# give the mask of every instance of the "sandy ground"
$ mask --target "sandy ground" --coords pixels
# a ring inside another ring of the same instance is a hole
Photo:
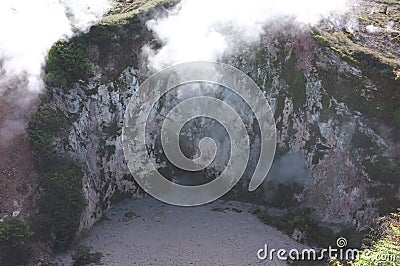
[[[103,253],[102,264],[107,265],[206,265],[284,265],[287,264],[276,259],[272,261],[262,261],[257,258],[257,251],[267,244],[271,248],[301,249],[307,248],[275,229],[260,222],[256,216],[250,213],[254,206],[242,203],[218,201],[204,206],[187,208],[171,206],[150,198],[133,201],[128,201],[115,206],[106,213],[106,218],[95,226],[86,238],[79,243],[89,247],[94,251]],[[63,262],[66,266],[70,264],[70,255],[64,255]],[[128,213],[135,216],[130,218],[126,217]]]

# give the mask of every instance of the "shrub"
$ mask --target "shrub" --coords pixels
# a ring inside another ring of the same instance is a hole
[[[287,234],[291,235],[297,227],[300,231],[306,232],[307,237],[306,241],[309,243],[316,244],[322,246],[327,246],[332,244],[335,240],[335,235],[332,230],[326,227],[320,225],[318,218],[314,216],[312,209],[307,208],[303,209],[296,209],[282,216],[275,216],[268,213],[268,211],[263,211],[257,214],[259,219],[266,224],[273,226]]]
[[[16,217],[11,217],[5,219],[0,225],[0,265],[24,265],[28,262],[30,255],[30,250],[28,242],[33,233],[30,227],[27,223],[20,219]]]
[[[50,135],[37,128],[32,128],[34,129],[29,130],[29,140],[31,148],[36,152],[44,156],[48,156],[52,154],[55,146],[53,136]]]
[[[82,181],[83,173],[79,165],[57,158],[54,153],[55,143],[55,139],[62,137],[69,123],[68,118],[60,110],[47,107],[38,110],[30,119],[28,130],[30,143],[33,150],[37,153],[36,168],[39,173],[38,183],[42,191],[40,198],[37,203],[38,214],[33,217],[33,226],[38,235],[48,238],[51,236],[55,250],[61,250],[67,247],[73,240],[79,228],[81,213],[85,206],[85,199],[82,193]]]
[[[367,161],[366,160],[365,165],[366,169],[370,176],[373,180],[379,180],[385,183],[390,183],[395,184],[399,182],[400,182],[400,166],[397,162],[383,157],[378,157],[374,163]]]
[[[377,208],[378,206],[379,215],[386,215],[396,210],[396,206],[393,205],[393,202],[398,202],[397,195],[398,189],[400,182],[400,164],[396,160],[392,160],[384,157],[378,157],[373,163],[367,160],[363,163],[369,176],[372,180],[377,181],[370,185],[367,190],[370,195],[378,200]]]
[[[43,193],[38,201],[38,206],[39,214],[34,218],[36,230],[47,235],[50,233],[54,236],[54,249],[61,250],[67,247],[73,240],[79,228],[81,213],[85,206],[85,199],[82,192],[82,180],[83,174],[81,168],[76,164],[72,163],[68,163],[63,165],[59,165],[53,169],[48,170],[48,172],[42,174],[39,178],[39,186],[43,189]]]
[[[70,42],[64,42],[60,41],[55,43],[48,53],[46,64],[46,75],[45,80],[48,85],[65,87],[68,84],[76,82],[80,79],[85,79],[89,76],[90,72],[90,66],[87,61],[86,57],[86,53],[82,45],[78,43]]]
[[[63,112],[57,109],[53,109],[49,107],[39,109],[31,118],[30,122],[32,126],[44,130],[49,133],[52,132],[58,132],[64,129],[68,121],[67,117],[63,114]]]
[[[304,189],[304,187],[295,183],[281,184],[277,184],[271,183],[270,185],[274,188],[274,192],[272,194],[271,192],[271,197],[268,201],[273,207],[282,208],[291,208],[295,207],[298,203],[295,197],[295,195],[301,193]]]
[[[72,258],[74,262],[73,266],[81,266],[90,264],[94,263],[95,264],[100,264],[101,260],[102,256],[103,257],[102,253],[98,252],[92,253],[90,252],[90,248],[85,246],[80,246],[72,257]]]
[[[355,266],[364,266],[387,265],[397,265],[398,261],[400,258],[400,209],[398,213],[394,213],[384,218],[379,220],[379,228],[368,236],[367,239],[369,241],[376,238],[371,245],[367,245],[364,250],[362,250],[354,261],[347,262],[347,264]],[[332,265],[339,266],[346,265],[345,263],[335,259],[331,261]]]
[[[29,141],[32,148],[38,155],[42,155],[46,157],[50,156],[53,153],[55,145],[54,142],[54,137],[58,132],[62,132],[66,126],[68,121],[66,116],[59,110],[52,109],[47,107],[48,108],[39,109],[31,118],[29,122],[28,130],[29,136]]]
[[[67,81],[65,77],[62,73],[54,71],[55,72],[51,72],[47,73],[44,77],[44,80],[47,85],[51,87],[66,87],[67,85]]]
[[[360,255],[351,265],[358,266],[371,266],[379,264],[382,265],[392,265],[400,259],[400,209],[398,213],[394,213],[385,218],[380,221],[380,226],[379,230],[380,238],[372,245],[370,254],[362,253]],[[393,257],[396,260],[392,260]]]
[[[19,242],[26,240],[26,239],[32,235],[32,232],[28,224],[16,217],[9,217],[11,218],[6,218],[3,223],[0,223],[0,241]]]

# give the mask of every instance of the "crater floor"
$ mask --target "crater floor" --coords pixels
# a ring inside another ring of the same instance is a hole
[[[256,216],[251,213],[255,206],[237,202],[220,200],[204,206],[187,208],[168,205],[151,198],[146,198],[133,201],[126,201],[115,206],[106,212],[105,218],[95,226],[79,244],[91,247],[93,252],[101,252],[104,256],[101,262],[105,265],[234,265],[288,265],[276,259],[269,261],[260,261],[257,256],[257,251],[267,243],[270,249],[284,248],[288,250],[295,248],[301,250],[308,247],[302,245],[275,229],[262,223]],[[66,265],[70,264],[70,255],[65,255],[61,258]]]

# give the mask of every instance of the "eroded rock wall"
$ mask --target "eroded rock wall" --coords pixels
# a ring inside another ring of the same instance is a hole
[[[339,54],[322,43],[315,40],[311,32],[299,30],[295,33],[286,35],[271,32],[262,37],[260,42],[244,50],[238,55],[224,60],[249,74],[265,92],[274,111],[278,130],[277,159],[289,153],[298,152],[302,154],[307,175],[300,191],[293,195],[298,205],[311,206],[324,222],[335,224],[350,224],[362,229],[367,228],[381,212],[382,197],[388,197],[393,201],[398,201],[398,187],[392,184],[384,185],[393,195],[370,192],[383,181],[372,174],[368,167],[382,157],[386,160],[399,160],[399,140],[395,138],[398,128],[389,121],[372,116],[357,104],[369,100],[373,91],[396,90],[390,82],[386,84],[354,64],[343,59]],[[121,143],[121,130],[124,112],[129,101],[147,74],[144,61],[140,59],[141,44],[152,41],[151,35],[145,30],[142,21],[135,21],[143,28],[133,29],[129,26],[121,26],[122,30],[110,32],[100,41],[89,41],[87,52],[94,74],[90,80],[77,83],[64,88],[49,88],[51,95],[43,104],[61,110],[71,121],[67,139],[57,140],[57,154],[70,156],[83,163],[86,173],[84,180],[84,191],[88,204],[82,217],[81,228],[89,228],[100,219],[103,211],[109,207],[113,200],[125,196],[136,197],[141,194],[126,166]],[[357,90],[350,100],[346,91]],[[380,78],[391,79],[390,75],[381,74]]]

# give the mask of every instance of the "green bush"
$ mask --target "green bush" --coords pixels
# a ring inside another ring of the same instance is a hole
[[[85,206],[85,199],[82,193],[82,183],[83,173],[80,166],[74,163],[58,158],[54,152],[55,145],[55,141],[63,137],[70,122],[63,112],[57,109],[48,107],[41,108],[31,117],[28,128],[29,138],[32,149],[36,152],[37,158],[35,167],[39,174],[38,183],[42,191],[40,197],[37,201],[37,206],[38,213],[32,218],[34,230],[42,237],[53,242],[55,250],[61,250],[67,247],[73,240],[79,228],[81,213]]]
[[[67,125],[68,121],[67,117],[59,110],[56,110],[48,107],[46,108],[40,109],[34,114],[32,116],[29,122],[28,131],[30,144],[33,150],[40,155],[47,157],[53,153],[55,145],[54,142],[54,135],[57,135],[57,133],[62,132]]]
[[[29,260],[31,254],[29,246],[29,240],[33,233],[30,227],[27,223],[20,219],[16,217],[9,217],[4,220],[0,225],[0,265],[25,265]]]
[[[98,252],[92,253],[90,252],[90,248],[85,246],[80,246],[72,257],[72,258],[74,262],[73,266],[79,266],[88,265],[93,263],[97,265],[101,263],[101,258],[103,257],[102,253]]]
[[[82,192],[82,180],[83,174],[81,169],[78,165],[71,163],[67,163],[63,165],[60,164],[52,169],[41,175],[38,180],[43,193],[38,201],[37,206],[39,211],[38,215],[34,218],[35,229],[47,235],[50,233],[54,236],[54,248],[57,250],[65,249],[73,240],[79,228],[80,222],[80,217],[86,202]]]
[[[296,199],[295,200],[295,195],[301,193],[304,189],[304,187],[295,183],[290,183],[286,184],[270,184],[274,186],[274,193],[273,193],[271,198],[268,202],[274,207],[281,208],[291,208],[295,207],[298,203]]]
[[[382,157],[378,157],[376,161],[372,163],[368,161],[366,161],[364,165],[365,165],[366,169],[370,176],[373,180],[379,180],[385,183],[390,183],[395,184],[399,182],[400,182],[400,164],[395,161]]]
[[[90,66],[87,61],[86,56],[85,50],[81,44],[72,42],[64,42],[60,41],[55,43],[48,53],[46,64],[46,73],[45,80],[48,85],[55,86],[60,86],[64,87],[68,84],[76,82],[80,79],[85,79],[89,76],[90,72]]]
[[[331,261],[332,265],[339,266],[347,265],[358,266],[371,266],[380,265],[385,266],[398,265],[400,258],[400,209],[398,213],[394,213],[389,216],[380,219],[379,224],[379,228],[368,236],[367,240],[378,238],[370,245],[365,246],[354,261],[346,262],[342,262],[335,259]]]
[[[371,179],[375,182],[369,186],[367,190],[369,195],[370,196],[377,199],[378,201],[377,207],[379,212],[379,215],[383,216],[396,210],[396,206],[392,203],[398,201],[396,194],[397,194],[400,183],[400,165],[398,161],[379,156],[374,162],[366,161],[364,163],[365,168]]]
[[[34,151],[44,156],[49,156],[53,153],[55,145],[54,142],[53,136],[44,132],[40,129],[36,128],[33,128],[29,130],[29,139],[30,145],[33,150]]]
[[[63,73],[58,72],[54,71],[55,72],[49,72],[44,76],[44,80],[47,85],[51,87],[66,87],[67,85],[67,81]]]
[[[49,107],[44,108],[40,109],[32,116],[30,123],[35,127],[39,128],[43,130],[46,130],[46,132],[58,132],[64,129],[68,121],[67,117],[63,114],[63,112],[57,109],[53,109]]]
[[[0,241],[18,242],[23,241],[24,241],[32,235],[32,232],[28,224],[16,217],[9,217],[11,218],[7,218],[1,223],[0,224]]]
[[[336,237],[332,230],[326,227],[320,225],[318,218],[313,214],[313,210],[308,208],[302,209],[296,209],[282,216],[275,216],[268,213],[268,211],[263,211],[257,214],[258,218],[264,223],[275,227],[280,230],[289,235],[293,234],[294,230],[298,229],[301,231],[306,232],[307,237],[306,241],[309,243],[316,244],[322,246],[326,246],[331,245],[335,242]]]

